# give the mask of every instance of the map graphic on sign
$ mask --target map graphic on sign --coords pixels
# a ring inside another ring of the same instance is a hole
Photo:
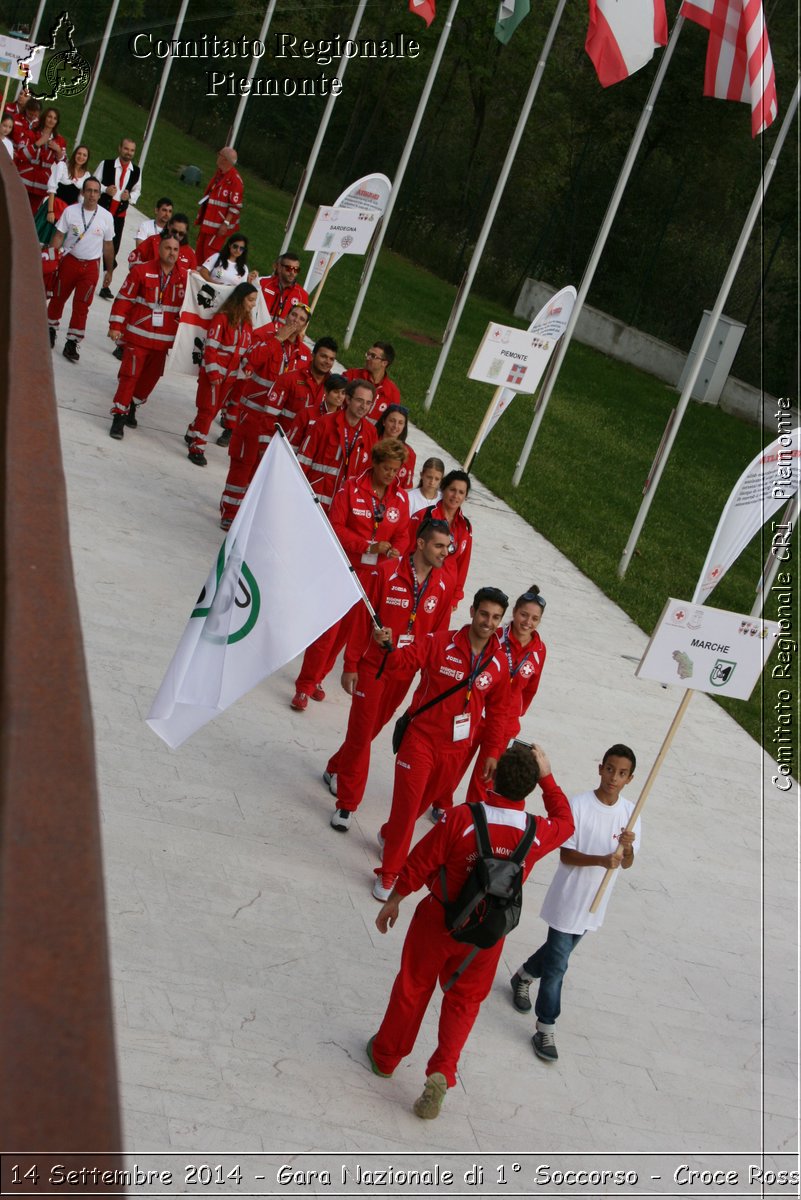
[[[91,76],[91,65],[78,49],[74,40],[75,27],[67,10],[63,10],[51,29],[49,43],[31,47],[31,60],[38,53],[41,59],[46,51],[54,52],[44,65],[44,78],[47,88],[29,89],[33,97],[41,101],[48,101],[81,95],[88,89]]]

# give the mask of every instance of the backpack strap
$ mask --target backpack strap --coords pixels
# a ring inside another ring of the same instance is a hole
[[[514,852],[510,857],[510,860],[519,864],[523,862],[533,843],[536,833],[537,822],[535,817],[528,813],[526,814],[527,822],[526,829]]]

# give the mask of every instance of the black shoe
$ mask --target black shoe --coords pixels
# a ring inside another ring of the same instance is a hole
[[[192,435],[187,431],[184,435],[184,440],[187,445],[191,445],[193,440]]]
[[[232,431],[230,428],[225,428],[223,432],[216,440],[216,445],[223,447],[227,447],[231,441]]]
[[[123,346],[117,345],[113,351],[113,356],[118,360],[122,360],[124,356],[124,351]]]
[[[515,973],[512,977],[510,981],[513,997],[513,1003],[516,1009],[521,1012],[529,1012],[532,1007],[531,1001],[529,997],[529,991],[531,984],[531,980],[523,979],[519,973]]]
[[[114,296],[109,287],[103,286],[98,293],[100,297],[106,300],[113,300]]]
[[[77,342],[72,339],[68,339],[65,343],[63,351],[63,355],[69,362],[78,362],[80,357],[77,346]]]
[[[188,455],[189,461],[198,466],[205,467],[207,464],[207,460],[205,454],[201,451],[190,451]]]
[[[115,414],[112,420],[109,436],[116,440],[122,440],[124,436],[124,430],[128,418],[120,414]]]
[[[51,327],[50,326],[49,331],[49,335],[50,349],[54,348],[56,340],[56,329]]]
[[[549,1032],[545,1032],[538,1030],[531,1039],[533,1048],[536,1055],[541,1059],[548,1062],[553,1062],[558,1060],[558,1054],[555,1042],[552,1025]]]
[[[127,414],[124,418],[124,424],[130,428],[138,428],[138,422],[136,416],[136,404],[132,401]]]

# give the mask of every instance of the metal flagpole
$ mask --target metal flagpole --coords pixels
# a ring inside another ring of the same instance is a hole
[[[283,254],[289,248],[305,198],[311,176],[313,172],[338,94],[332,89],[306,166],[300,180],[287,221],[281,252]],[[368,0],[360,0],[348,35],[347,40],[355,39]],[[342,56],[335,79],[342,80],[349,60],[347,56]]]
[[[396,173],[387,206],[382,216],[380,227],[372,243],[363,271],[359,289],[344,337],[343,345],[345,349],[349,348],[372,277],[401,185],[419,130],[452,27],[454,16],[460,0],[452,0],[430,67],[429,71]]]
[[[145,131],[142,148],[137,160],[139,167],[143,170],[166,88],[174,57],[170,55],[166,58],[161,78],[156,91]],[[189,0],[182,0],[181,6],[173,34],[173,41],[178,41]]]
[[[241,97],[229,137],[229,145],[235,147],[246,106],[250,97],[249,87],[245,94]],[[270,0],[258,37],[259,42],[264,43],[276,5],[277,0]],[[252,59],[247,77],[248,85],[252,82],[258,67],[259,59],[254,55]]]
[[[620,578],[624,577],[646,519],[664,468],[707,352],[717,328],[718,322],[761,208],[775,169],[777,161],[797,108],[799,100],[799,82],[796,88],[757,190],[701,341],[677,406],[677,415],[666,441],[660,461],[656,464],[651,484],[644,498],[616,572]]]
[[[561,345],[557,348],[553,371],[547,384],[543,389],[523,450],[512,480],[514,486],[518,486],[526,466],[536,437],[581,313],[588,292],[614,221],[639,149],[651,118],[656,98],[660,89],[681,30],[684,23],[684,17],[679,15],[674,24],[668,44],[665,49],[625,160],[577,293],[577,297]]]
[[[113,0],[111,8],[91,74],[90,85],[85,97],[83,109],[78,129],[75,137],[74,146],[80,145],[88,119],[101,71],[119,5],[120,0]]]
[[[456,329],[460,320],[469,292],[516,155],[545,66],[555,34],[566,4],[566,0],[558,0],[554,15],[510,144],[489,207],[470,262],[457,294],[443,341],[443,346],[425,397],[424,406],[426,410],[430,408],[454,339]]]

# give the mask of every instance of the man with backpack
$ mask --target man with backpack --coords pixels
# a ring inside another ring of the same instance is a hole
[[[413,1110],[421,1118],[432,1119],[438,1116],[447,1088],[455,1086],[458,1059],[482,1004],[491,987],[504,942],[504,931],[491,946],[488,937],[481,938],[481,926],[498,920],[507,933],[519,917],[520,889],[535,862],[570,838],[574,827],[569,802],[553,778],[547,754],[538,745],[530,749],[517,743],[500,757],[495,778],[495,790],[483,804],[453,807],[412,850],[377,918],[376,927],[384,934],[396,923],[402,898],[427,884],[430,893],[418,904],[406,935],[400,967],[381,1026],[366,1048],[373,1072],[387,1079],[413,1048],[437,979],[444,988],[437,1046],[428,1063],[425,1087]],[[499,859],[507,869],[507,895],[493,903],[489,895],[474,887],[468,912],[462,902],[474,876],[491,880],[500,868]],[[539,781],[548,817],[531,818],[525,813],[524,800]],[[476,809],[483,810],[490,846],[480,851]],[[508,869],[521,845],[529,844],[519,870]],[[504,900],[510,911],[503,917]],[[462,935],[473,941],[457,940]]]

